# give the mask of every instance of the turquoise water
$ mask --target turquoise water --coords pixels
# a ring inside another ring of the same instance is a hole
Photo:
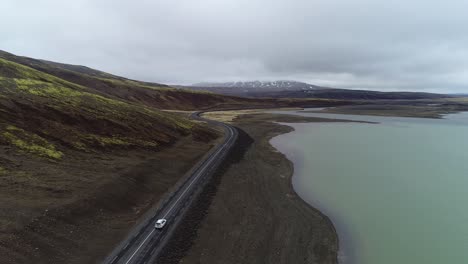
[[[303,115],[381,122],[377,124],[347,123],[316,123],[292,124],[296,131],[273,138],[271,143],[295,163],[293,186],[302,198],[329,216],[337,229],[340,241],[340,264],[451,264],[468,263],[468,113],[449,115],[443,120],[322,114],[302,114]]]

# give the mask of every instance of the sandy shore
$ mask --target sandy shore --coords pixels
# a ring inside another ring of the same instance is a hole
[[[229,121],[244,132],[240,140],[236,159],[230,161],[226,169],[213,183],[196,208],[192,211],[187,224],[199,230],[179,230],[178,238],[168,249],[163,263],[313,263],[328,264],[337,263],[338,239],[336,232],[329,218],[302,200],[295,192],[292,187],[293,164],[282,154],[272,147],[268,141],[275,136],[292,131],[291,127],[279,124],[274,122],[302,122],[335,121],[313,118],[248,112],[233,118]]]

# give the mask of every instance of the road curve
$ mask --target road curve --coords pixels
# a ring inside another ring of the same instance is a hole
[[[133,229],[125,240],[121,242],[103,262],[106,264],[117,264],[154,263],[161,250],[168,240],[190,205],[201,191],[217,168],[226,157],[236,141],[238,134],[237,130],[233,127],[224,123],[199,117],[202,112],[195,112],[190,116],[192,119],[201,120],[215,126],[221,127],[225,132],[222,142],[212,149],[205,159],[199,162],[191,171],[191,173],[167,199],[161,203],[160,207],[154,211],[149,213],[142,222]],[[167,222],[163,229],[154,229],[155,220],[165,218]]]

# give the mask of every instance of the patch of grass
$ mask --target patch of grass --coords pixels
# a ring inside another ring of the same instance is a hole
[[[13,62],[0,58],[0,76],[5,78],[18,79],[24,79],[33,80],[55,84],[80,90],[86,90],[86,88],[82,86],[59,78],[52,75],[48,74],[38,71],[26,66]]]
[[[78,91],[65,87],[61,85],[30,79],[14,79],[19,90],[27,92],[33,95],[41,96],[46,97],[53,97],[59,99],[65,99],[69,100],[76,97],[82,96],[83,92]]]
[[[37,135],[24,131],[24,130],[8,124],[1,136],[6,143],[11,145],[17,148],[22,151],[43,157],[59,160],[63,157],[63,153],[57,150],[56,150],[55,146],[43,138]]]
[[[87,138],[92,141],[96,142],[96,144],[102,147],[108,147],[117,146],[124,147],[135,146],[139,146],[151,148],[154,148],[158,146],[158,143],[154,142],[147,141],[129,138],[121,137],[106,137],[94,135],[91,135],[87,137]]]
[[[117,86],[122,86],[131,88],[132,87],[138,87],[156,90],[163,91],[175,91],[176,89],[172,87],[165,86],[151,85],[147,83],[135,81],[134,80],[122,79],[100,78],[95,77],[96,79],[109,84]]]
[[[97,141],[97,143],[103,147],[110,146],[128,146],[132,144],[129,142],[116,137],[109,137],[93,136],[92,139],[96,141]]]
[[[155,149],[161,145],[157,141],[143,140],[142,139],[116,136],[107,137],[94,134],[74,134],[76,141],[67,143],[77,150],[88,152],[92,152],[94,148],[111,148],[116,147],[120,148],[133,147],[137,147],[149,149]]]

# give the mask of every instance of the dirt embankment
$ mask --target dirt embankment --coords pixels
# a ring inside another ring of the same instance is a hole
[[[269,140],[276,135],[289,132],[292,128],[275,123],[272,121],[291,122],[304,122],[325,121],[323,119],[265,114],[247,114],[233,120],[234,125],[245,131],[239,143],[248,148],[242,151],[240,160],[231,161],[220,179],[216,177],[190,214],[185,224],[193,228],[178,230],[177,238],[169,248],[163,263],[285,263],[315,263],[326,264],[337,263],[338,240],[334,227],[328,218],[304,202],[292,189],[291,178],[293,171],[293,164],[269,144]]]

